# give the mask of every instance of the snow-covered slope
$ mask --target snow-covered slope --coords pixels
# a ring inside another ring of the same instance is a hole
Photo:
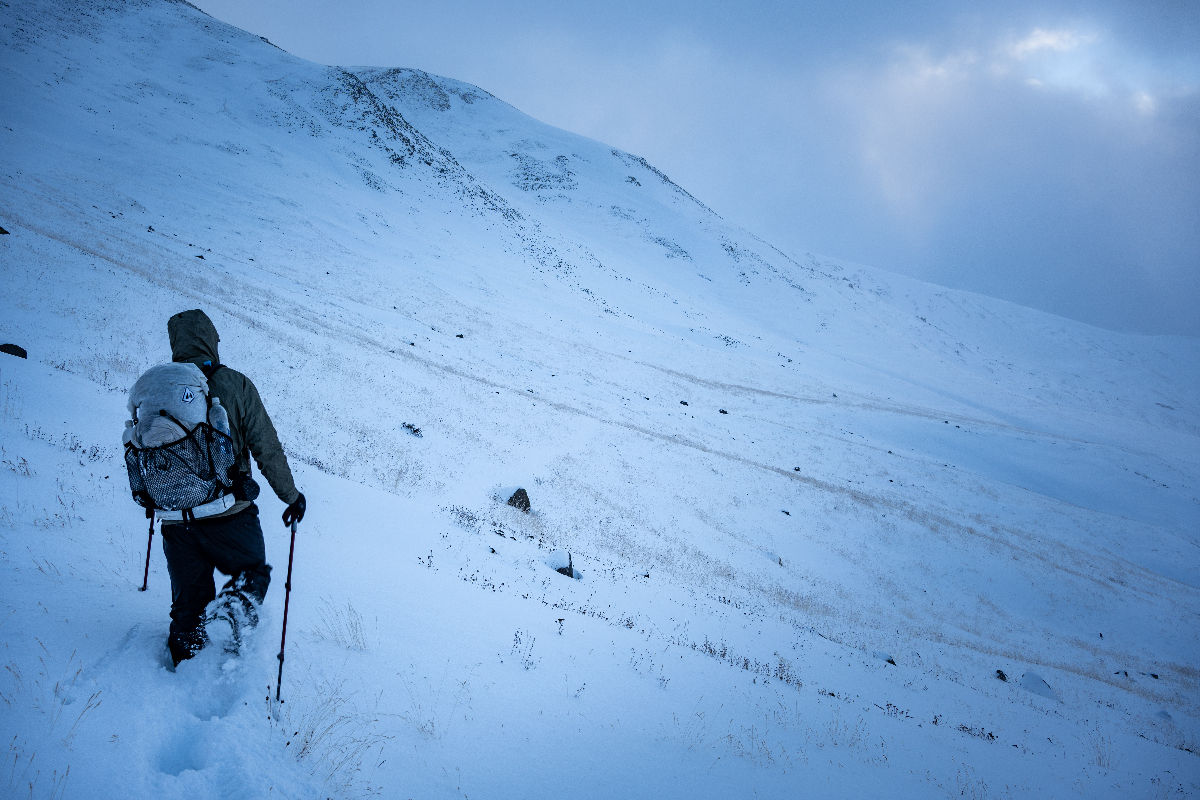
[[[381,791],[384,797],[701,796],[1169,796],[1198,791],[1200,551],[1200,351],[1195,340],[1117,335],[1009,304],[807,254],[787,255],[724,221],[641,158],[536,122],[479,88],[412,70],[321,67],[176,2],[30,2],[0,4],[0,265],[0,337],[29,349],[28,363],[0,354],[0,536],[3,564],[5,792],[46,796],[306,797]],[[167,358],[166,317],[202,306],[222,331],[222,358],[257,382],[311,503],[298,539],[283,708],[270,707],[287,543],[274,497],[261,502],[276,582],[249,652],[233,663],[210,652],[172,673],[162,665],[170,586],[156,545],[147,594],[138,594],[146,527],[128,496],[118,448],[125,392],[144,368]],[[526,487],[534,507],[528,516],[495,501],[501,485]],[[574,581],[550,569],[563,549],[583,575]]]

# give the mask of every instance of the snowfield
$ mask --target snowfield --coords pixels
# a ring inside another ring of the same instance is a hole
[[[786,254],[729,223],[639,157],[539,123],[479,88],[414,70],[319,66],[178,2],[6,0],[0,4],[0,337],[28,349],[28,361],[0,353],[0,701],[3,797],[78,798],[1140,797],[1200,797],[1200,351],[1196,339],[1116,334],[1006,303],[811,254]],[[148,523],[130,499],[120,448],[126,391],[146,367],[169,359],[167,317],[198,306],[220,330],[222,360],[255,380],[310,506],[297,537],[282,704],[273,700],[289,538],[269,490],[259,501],[275,583],[240,659],[210,649],[173,672],[165,647],[171,588],[156,531],[147,592],[140,592]],[[527,514],[503,503],[518,485],[533,503]],[[568,552],[575,578],[554,571]]]

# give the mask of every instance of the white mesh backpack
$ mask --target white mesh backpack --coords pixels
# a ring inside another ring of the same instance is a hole
[[[237,466],[227,413],[217,398],[210,396],[207,379],[199,367],[190,363],[167,363],[152,367],[141,376],[130,391],[128,405],[131,417],[125,424],[125,459],[134,500],[163,519],[188,520],[217,514],[233,506]]]

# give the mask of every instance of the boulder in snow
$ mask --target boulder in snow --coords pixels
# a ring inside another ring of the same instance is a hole
[[[494,489],[492,493],[493,499],[497,502],[506,504],[526,513],[530,511],[531,505],[527,491],[523,488],[518,486],[502,486]]]
[[[0,352],[1,352],[22,358],[27,358],[27,351],[23,348],[17,345],[9,343],[0,344]]]
[[[507,504],[527,513],[530,509],[531,505],[527,492],[524,488],[517,488],[507,499]]]
[[[1031,692],[1048,698],[1057,702],[1061,701],[1055,692],[1041,676],[1033,672],[1027,672],[1022,677],[1019,682],[1022,687]]]
[[[582,577],[582,573],[573,567],[573,560],[569,551],[560,549],[558,550],[552,550],[549,554],[546,561],[547,565],[560,574],[577,580]]]

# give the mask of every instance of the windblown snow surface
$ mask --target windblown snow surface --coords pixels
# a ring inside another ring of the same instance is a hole
[[[47,798],[590,797],[1182,797],[1200,793],[1200,501],[1200,351],[1195,340],[1115,334],[995,300],[806,254],[786,255],[725,221],[641,158],[537,122],[479,88],[413,70],[330,68],[304,61],[180,2],[0,2],[1,338],[29,349],[28,361],[0,354],[0,661],[2,796]],[[145,593],[139,592],[149,526],[130,498],[119,445],[127,390],[146,367],[169,359],[166,318],[199,306],[216,321],[224,360],[257,382],[310,506],[297,534],[282,704],[273,704],[289,539],[274,496],[260,500],[274,585],[240,659],[209,649],[172,672],[165,650],[170,586],[157,533]],[[508,486],[528,490],[530,513],[504,505]],[[553,570],[568,552],[577,578]]]

